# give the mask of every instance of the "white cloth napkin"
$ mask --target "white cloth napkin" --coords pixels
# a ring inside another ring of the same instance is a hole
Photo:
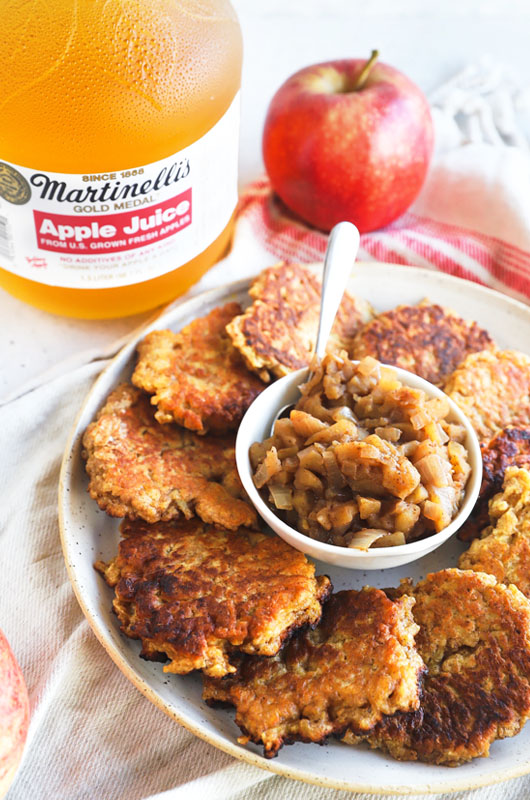
[[[62,374],[42,378],[39,385],[16,396],[0,408],[0,475],[3,503],[0,536],[0,625],[10,642],[25,675],[31,699],[31,723],[24,759],[7,800],[205,800],[255,800],[275,797],[310,800],[369,797],[297,783],[236,761],[195,737],[158,711],[125,679],[97,641],[82,614],[68,582],[59,541],[57,514],[57,484],[61,457],[67,435],[82,400],[107,360],[95,359],[87,363],[70,362]],[[470,69],[432,99],[437,105],[438,151],[429,180],[412,213],[433,218],[446,226],[465,226],[522,251],[530,251],[530,161],[516,111],[525,96],[514,80],[499,71],[495,74]],[[292,220],[289,237],[282,227],[264,240],[254,218],[243,210],[232,254],[206,275],[193,292],[255,273],[292,241]],[[530,794],[530,777],[453,796],[467,800],[522,800]],[[298,256],[307,262],[320,255],[325,238],[296,225]],[[502,284],[518,296],[524,296],[524,282],[516,286],[487,270],[479,276]],[[478,263],[474,254],[463,251],[472,272]],[[252,201],[257,191],[268,192],[266,184],[253,188]]]

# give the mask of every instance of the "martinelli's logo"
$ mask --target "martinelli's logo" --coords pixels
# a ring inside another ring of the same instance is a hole
[[[22,174],[10,165],[0,161],[0,197],[10,203],[17,205],[22,205],[28,202],[31,196],[31,189],[29,184]]]

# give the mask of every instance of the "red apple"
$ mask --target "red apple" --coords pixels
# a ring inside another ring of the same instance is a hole
[[[13,779],[22,755],[29,723],[29,701],[24,678],[6,639],[0,630],[0,798],[4,797]]]
[[[433,124],[428,104],[421,90],[398,70],[376,61],[378,53],[374,51],[370,60],[348,59],[313,65],[294,74],[277,91],[268,109],[263,136],[263,156],[272,186],[285,204],[305,221],[326,231],[342,220],[352,221],[363,232],[380,228],[401,215],[415,199],[424,181],[433,149]]]

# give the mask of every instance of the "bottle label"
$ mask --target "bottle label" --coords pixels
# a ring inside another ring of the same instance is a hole
[[[121,286],[148,280],[178,268],[205,250],[224,230],[236,206],[239,115],[239,93],[222,118],[201,138],[177,153],[160,161],[111,172],[92,174],[53,173],[0,161],[0,266],[22,277],[53,286],[97,289]]]

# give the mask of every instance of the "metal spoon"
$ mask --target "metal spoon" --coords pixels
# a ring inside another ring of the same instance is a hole
[[[324,260],[319,324],[314,353],[319,361],[324,357],[329,336],[358,252],[360,236],[356,226],[349,222],[340,222],[331,230]],[[274,431],[274,426],[277,419],[288,416],[294,407],[292,403],[282,407],[276,415],[271,426],[271,436]],[[311,378],[311,371],[306,380]]]

